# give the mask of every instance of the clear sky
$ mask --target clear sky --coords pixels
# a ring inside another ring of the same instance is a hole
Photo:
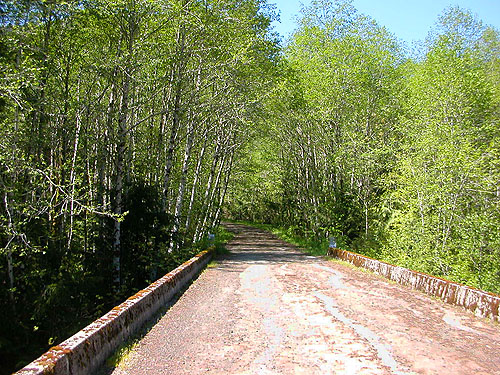
[[[424,39],[440,15],[446,7],[458,5],[462,8],[471,10],[481,21],[500,30],[500,0],[354,0],[353,4],[361,13],[369,15],[381,25],[385,26],[399,38],[409,43]],[[306,5],[310,4],[310,0],[267,0],[271,4],[275,4],[280,13],[281,23],[274,22],[275,31],[287,37],[296,26],[295,18],[299,13],[302,4]]]

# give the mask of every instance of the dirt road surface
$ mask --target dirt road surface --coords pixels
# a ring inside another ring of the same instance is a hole
[[[500,325],[485,319],[480,319],[460,308],[448,305],[438,300],[342,263],[308,256],[262,230],[232,224],[227,227],[238,233],[228,247],[232,253],[201,274],[198,278],[119,366],[112,371],[113,375],[200,374],[397,374],[500,374]]]

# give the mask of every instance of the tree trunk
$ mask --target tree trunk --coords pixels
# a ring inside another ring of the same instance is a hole
[[[7,231],[10,237],[6,246],[7,267],[9,283],[9,298],[12,305],[13,310],[15,313],[15,297],[13,292],[15,285],[14,270],[12,249],[11,248],[11,243],[15,240],[13,217],[13,213],[11,208],[9,204],[9,199],[7,190],[5,186],[4,187],[5,190],[3,199],[4,201],[5,211],[7,215],[8,220],[7,225]]]
[[[189,163],[190,158],[193,144],[194,136],[194,120],[191,120],[188,127],[186,144],[183,163],[181,174],[181,179],[179,185],[174,215],[174,223],[172,231],[172,235],[168,251],[169,253],[174,250],[175,242],[175,238],[178,234],[180,223],[180,219],[186,186]]]
[[[205,223],[206,225],[206,216],[208,213],[208,205],[210,197],[210,192],[212,187],[212,183],[215,173],[219,158],[220,138],[217,143],[211,168],[206,187],[204,195],[203,204],[204,210],[202,211],[202,215],[199,219],[200,221],[203,216],[203,223],[201,226],[199,220],[196,226],[194,240],[196,243],[200,239],[203,234],[204,228]]]
[[[205,130],[203,137],[204,138],[203,143],[198,159],[193,182],[188,209],[186,215],[185,231],[188,232],[190,228],[191,223],[192,213],[196,191],[197,184],[200,176],[202,163],[203,163],[204,155],[206,148],[207,139],[206,134]]]
[[[130,96],[130,84],[132,72],[131,61],[133,54],[134,42],[137,26],[135,15],[133,13],[128,21],[129,32],[128,37],[128,57],[126,63],[127,65],[124,70],[118,122],[116,169],[115,192],[116,190],[114,212],[118,217],[114,220],[113,243],[113,280],[116,292],[118,291],[121,283],[121,219],[120,217],[123,213],[123,183],[126,176],[125,164],[125,155],[127,155],[127,138],[129,130],[127,124]]]
[[[180,126],[181,116],[181,105],[182,89],[184,72],[186,65],[186,60],[184,55],[185,47],[185,32],[182,26],[178,31],[176,39],[179,46],[177,53],[178,59],[173,73],[172,86],[175,86],[175,90],[173,108],[173,114],[172,127],[170,135],[168,151],[167,150],[164,178],[164,202],[163,207],[165,211],[170,212],[170,180],[173,163],[177,134]]]
[[[123,211],[123,204],[122,200],[124,173],[124,155],[126,151],[126,141],[128,100],[128,90],[129,88],[128,75],[125,75],[122,89],[123,89],[120,106],[120,110],[118,124],[118,139],[116,161],[115,200],[114,214],[118,216],[122,215]],[[121,283],[120,273],[121,251],[121,220],[115,217],[113,235],[113,281],[117,290]]]
[[[225,172],[225,179],[224,181],[222,193],[220,194],[218,206],[212,222],[212,227],[214,227],[218,225],[221,211],[225,198],[226,195],[232,168],[235,150],[233,149],[231,152],[228,166]]]
[[[71,198],[70,205],[70,223],[69,230],[67,247],[67,251],[70,251],[71,247],[73,233],[74,209],[75,184],[75,180],[76,174],[75,169],[80,135],[81,125],[80,116],[77,112],[76,121],[76,126],[74,146],[73,152],[72,163],[70,174],[70,183],[71,191],[70,200]]]
[[[214,212],[213,211],[213,207],[216,194],[219,188],[221,178],[225,165],[227,159],[227,155],[228,154],[224,153],[220,165],[219,170],[217,174],[213,188],[210,194],[210,197],[206,205],[207,207],[202,226],[202,233],[204,233],[206,229],[209,229],[213,223]],[[206,226],[209,221],[211,224],[210,226]]]

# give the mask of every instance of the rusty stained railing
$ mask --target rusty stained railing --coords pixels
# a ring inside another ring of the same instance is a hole
[[[341,259],[359,267],[365,268],[400,284],[409,286],[413,288],[439,298],[448,303],[462,307],[473,312],[476,316],[488,318],[498,322],[500,321],[499,309],[500,305],[500,296],[447,280],[387,263],[355,253],[333,247],[329,247],[328,255]]]
[[[203,251],[136,294],[62,343],[52,348],[40,357],[17,372],[13,375],[81,375],[88,374],[102,366],[110,355],[124,342],[139,329],[163,306],[193,278],[211,259],[212,251]]]

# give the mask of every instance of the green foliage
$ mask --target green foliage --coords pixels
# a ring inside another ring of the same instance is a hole
[[[394,37],[368,17],[358,13],[349,1],[313,1],[303,12],[299,27],[285,48],[284,74],[279,93],[271,97],[267,110],[271,113],[266,132],[252,143],[256,145],[247,151],[243,169],[251,173],[241,178],[233,189],[227,212],[230,217],[268,223],[281,227],[280,233],[293,242],[295,236],[321,242],[334,235],[342,246],[378,258],[498,293],[500,289],[500,272],[498,236],[500,194],[497,186],[500,179],[499,158],[499,36],[496,30],[485,27],[469,13],[455,7],[447,9],[440,18],[435,32],[428,37],[418,57],[405,57]],[[274,154],[260,157],[261,149]]]
[[[498,198],[494,182],[498,171],[490,167],[490,159],[493,155],[490,145],[498,143],[498,132],[491,132],[491,125],[497,121],[494,111],[497,105],[484,63],[478,56],[476,48],[477,35],[480,24],[474,23],[470,16],[453,9],[443,17],[444,34],[435,37],[424,60],[419,64],[412,66],[408,82],[408,97],[406,115],[401,124],[408,139],[399,156],[398,168],[393,173],[394,189],[387,195],[394,212],[387,231],[388,241],[385,256],[407,266],[489,290],[498,292],[500,287],[491,275],[492,271],[498,275],[498,264],[491,257],[497,250],[496,230],[492,230],[498,220]]]
[[[238,161],[232,176],[233,184],[226,201],[227,210],[226,214],[237,220],[245,218],[253,221],[262,220],[266,222],[270,222],[277,216],[280,199],[280,194],[282,190],[281,183],[281,173],[275,151],[279,147],[273,139],[257,136],[247,143],[249,144],[240,151],[241,155]]]

